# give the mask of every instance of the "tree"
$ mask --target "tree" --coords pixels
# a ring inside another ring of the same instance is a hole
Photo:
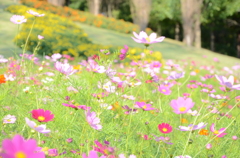
[[[200,26],[201,22],[201,8],[203,0],[181,0],[181,5],[182,21],[184,36],[184,40],[183,38],[184,43],[188,46],[195,46],[199,48],[201,47],[201,30]]]
[[[133,23],[139,25],[141,31],[144,31],[147,27],[149,20],[149,16],[151,8],[152,0],[130,0],[130,8],[133,20]]]
[[[95,14],[93,15],[97,15],[101,12],[100,11],[102,0],[88,0],[88,6],[90,13]]]
[[[56,6],[64,6],[65,2],[65,0],[48,0],[48,3],[52,4]]]

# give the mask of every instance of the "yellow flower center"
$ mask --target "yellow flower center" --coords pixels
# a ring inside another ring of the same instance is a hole
[[[219,131],[215,130],[214,133],[215,134],[219,134]]]
[[[11,122],[10,118],[9,120],[8,118],[7,122]]]
[[[165,128],[161,129],[165,132],[167,131],[167,128]]]
[[[15,154],[15,158],[27,158],[26,154],[22,152],[18,152]]]
[[[38,120],[41,121],[45,120],[45,117],[41,116],[40,117],[39,115]]]
[[[185,107],[181,107],[180,109],[179,107],[179,111],[183,112],[187,109]]]
[[[145,105],[144,104],[143,109],[146,109],[148,107]]]
[[[161,91],[166,92],[166,90],[164,89]]]
[[[17,22],[21,22],[21,20],[17,20]]]
[[[146,40],[149,42],[150,42],[150,40],[147,36]]]

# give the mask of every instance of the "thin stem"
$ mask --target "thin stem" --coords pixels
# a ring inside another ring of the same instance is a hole
[[[26,51],[27,44],[31,33],[34,25],[35,23],[36,18],[34,16],[34,21],[33,22],[29,33],[24,46],[22,57],[20,66],[22,66],[23,58]]]

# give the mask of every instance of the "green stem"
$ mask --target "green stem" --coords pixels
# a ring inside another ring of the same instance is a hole
[[[20,66],[22,66],[23,58],[26,51],[27,44],[31,33],[34,25],[35,23],[36,18],[34,16],[34,21],[33,22],[29,33],[24,46],[22,57]]]

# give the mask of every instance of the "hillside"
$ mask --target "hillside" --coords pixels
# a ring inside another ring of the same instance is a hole
[[[215,53],[205,49],[201,49],[191,48],[187,47],[181,42],[166,38],[163,43],[158,43],[151,45],[150,49],[156,51],[160,51],[162,54],[164,59],[175,59],[179,60],[184,59],[194,60],[198,60],[202,62],[206,62],[206,64],[213,62],[213,58],[218,58],[222,65],[230,66],[240,62],[239,59]],[[144,48],[143,44],[136,43],[131,39],[131,35],[124,34],[109,30],[98,28],[84,24],[80,23],[75,23],[80,27],[87,33],[89,37],[93,42],[97,44],[108,45],[122,46],[126,44],[131,47],[137,47]],[[4,56],[8,57],[12,56],[15,49],[18,53],[21,52],[21,49],[15,47],[12,41],[17,31],[17,25],[13,24],[9,20],[12,14],[4,11],[4,7],[14,2],[9,1],[7,2],[4,0],[0,0],[0,42],[1,40],[0,47],[0,54],[4,55]],[[203,58],[204,55],[207,58]]]

